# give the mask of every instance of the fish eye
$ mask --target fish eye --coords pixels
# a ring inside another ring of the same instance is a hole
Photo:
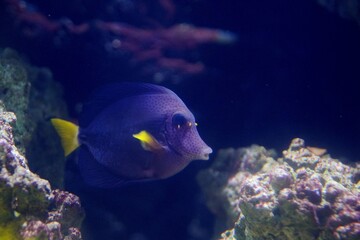
[[[179,129],[183,127],[188,124],[188,121],[183,114],[177,113],[178,114],[174,114],[172,118],[172,124],[174,128]]]

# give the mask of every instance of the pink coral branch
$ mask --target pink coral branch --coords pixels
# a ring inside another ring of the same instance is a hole
[[[194,50],[200,45],[206,43],[230,43],[235,41],[236,37],[231,33],[220,30],[208,28],[201,28],[186,24],[178,24],[168,27],[146,28],[146,29],[133,26],[124,22],[96,20],[94,25],[88,20],[76,25],[68,18],[53,20],[39,11],[32,10],[26,2],[18,0],[7,0],[8,5],[18,22],[27,23],[30,27],[23,29],[27,36],[35,37],[40,33],[45,33],[54,35],[61,31],[76,35],[86,34],[92,29],[106,36],[105,49],[123,53],[130,53],[131,58],[131,62],[136,64],[140,63],[155,64],[152,68],[156,72],[164,69],[178,73],[192,75],[201,73],[205,70],[205,66],[201,63],[193,63],[179,57],[175,57],[171,58],[165,55],[167,51],[183,51]],[[176,8],[172,0],[158,0],[158,4],[163,8],[167,14],[167,18],[173,18]],[[139,2],[140,6],[144,7],[144,3]]]

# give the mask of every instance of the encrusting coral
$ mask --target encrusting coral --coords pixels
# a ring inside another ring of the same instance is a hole
[[[274,152],[256,145],[246,148],[220,150],[212,166],[199,174],[198,180],[206,196],[208,207],[217,217],[217,229],[218,233],[226,229],[232,229],[222,233],[222,239],[311,239],[360,239],[360,165],[352,167],[344,164],[328,155],[321,155],[324,151],[317,151],[313,148],[306,147],[303,140],[298,138],[293,140],[288,150],[283,152],[283,157],[276,160],[274,158]]]
[[[70,240],[78,240],[82,238],[79,229],[84,214],[78,197],[68,192],[57,190],[52,190],[48,181],[31,172],[27,164],[27,161],[18,150],[14,143],[14,138],[12,134],[12,128],[10,124],[14,125],[16,120],[15,114],[11,112],[6,112],[2,102],[0,102],[0,203],[0,235],[2,240],[34,239],[41,240],[46,239],[55,240],[59,239]]]

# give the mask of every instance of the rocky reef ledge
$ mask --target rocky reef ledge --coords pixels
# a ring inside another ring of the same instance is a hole
[[[51,72],[47,69],[33,66],[28,63],[13,49],[0,49],[0,240],[58,240],[62,239],[71,240],[77,240],[81,239],[80,227],[84,214],[78,197],[70,193],[56,189],[52,191],[49,180],[52,186],[62,187],[64,160],[55,135],[56,134],[49,122],[49,116],[66,116],[66,106],[62,98],[61,86],[53,80]],[[43,178],[36,175],[40,174]],[[32,172],[30,168],[37,173]]]
[[[6,112],[0,100],[0,235],[1,240],[16,240],[21,239],[30,240],[81,240],[81,234],[79,228],[84,215],[80,202],[78,197],[68,192],[57,190],[52,190],[48,181],[41,178],[29,170],[28,164],[26,159],[18,150],[14,143],[11,124],[14,125],[16,120],[15,114],[11,112]]]
[[[221,150],[210,168],[199,173],[198,180],[206,197],[208,207],[217,217],[216,228],[218,237],[225,240],[248,239],[306,240],[315,239],[360,239],[360,165],[352,166],[346,165],[324,153],[322,149],[306,147],[303,139],[296,138],[292,141],[288,150],[283,151],[282,157],[275,160],[275,153],[260,146],[254,145],[248,148],[232,149]]]

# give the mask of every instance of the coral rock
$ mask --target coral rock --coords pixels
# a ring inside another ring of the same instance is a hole
[[[344,164],[328,155],[317,155],[306,147],[304,140],[296,138],[292,141],[289,149],[283,152],[283,157],[274,160],[272,151],[267,151],[264,147],[253,146],[249,148],[221,150],[210,168],[199,173],[198,180],[205,194],[209,208],[217,217],[217,235],[224,231],[220,239],[285,239],[360,239],[360,216],[359,165],[352,167]]]
[[[0,235],[2,240],[35,239],[48,239],[52,240],[59,239],[81,239],[79,228],[84,215],[78,197],[72,194],[58,190],[52,190],[48,181],[31,172],[27,164],[27,160],[19,152],[14,143],[11,124],[16,124],[16,119],[15,114],[8,112],[4,112],[4,109],[0,103]]]
[[[58,138],[49,120],[50,117],[58,116],[67,117],[66,105],[62,98],[61,86],[53,80],[51,72],[48,69],[32,66],[24,61],[15,50],[7,48],[0,51],[0,99],[5,105],[7,110],[15,113],[17,118],[17,122],[13,125],[14,137],[14,141],[20,153],[26,156],[29,161],[29,165],[32,169],[36,169],[38,174],[50,181],[52,185],[59,187],[62,186],[63,171],[59,171],[64,168],[64,160],[62,150],[59,146]]]

